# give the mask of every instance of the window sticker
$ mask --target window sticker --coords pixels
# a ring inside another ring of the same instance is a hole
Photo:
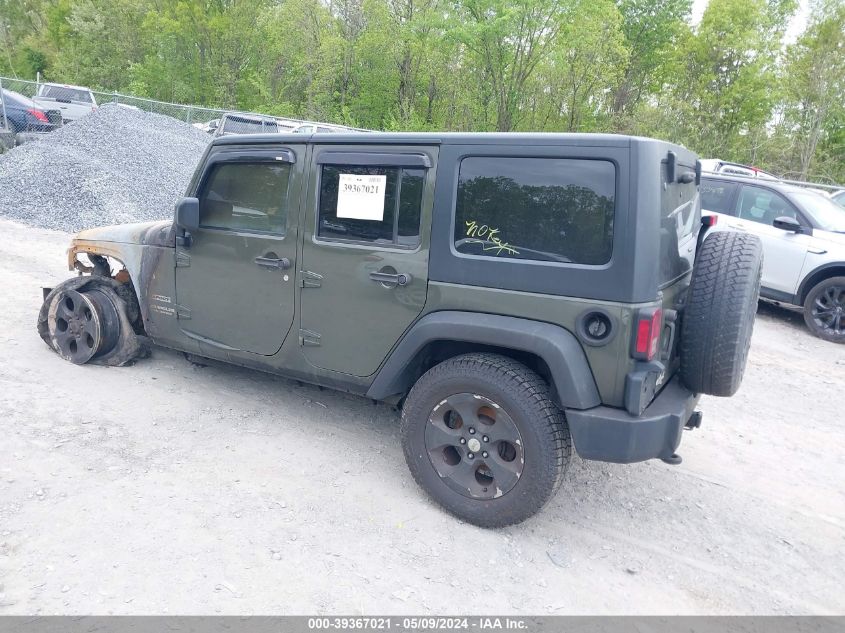
[[[366,175],[346,174],[340,173],[339,177],[337,211],[337,218],[346,218],[383,222],[387,175]]]

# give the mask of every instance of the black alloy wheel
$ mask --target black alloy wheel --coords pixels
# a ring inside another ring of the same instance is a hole
[[[826,340],[845,344],[845,277],[835,277],[823,281],[814,287],[807,296],[804,311],[805,321],[810,330],[817,336]]]
[[[441,506],[461,519],[482,527],[501,527],[518,523],[534,515],[550,500],[561,484],[571,455],[571,438],[564,414],[553,400],[549,384],[535,372],[517,360],[496,354],[476,352],[450,358],[432,367],[419,378],[404,401],[400,428],[403,450],[411,473],[418,484]]]
[[[481,395],[466,392],[451,395],[435,406],[429,417],[425,432],[425,443],[431,463],[446,485],[463,496],[475,499],[493,499],[511,491],[522,474],[524,463],[523,441],[520,432],[511,418],[500,405]]]

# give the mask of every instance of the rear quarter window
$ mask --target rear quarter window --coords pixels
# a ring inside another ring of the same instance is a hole
[[[737,187],[736,183],[731,183],[722,181],[703,179],[700,186],[701,200],[701,206],[703,210],[714,212],[730,214],[733,212],[732,199]]]
[[[616,169],[611,161],[560,158],[493,157],[467,157],[460,164],[454,233],[454,248],[458,253],[471,256],[593,265],[603,265],[611,260],[616,191]]]

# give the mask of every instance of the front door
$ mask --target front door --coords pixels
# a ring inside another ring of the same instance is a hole
[[[307,196],[301,269],[301,316],[299,339],[303,355],[313,366],[356,376],[368,376],[374,374],[391,348],[422,311],[426,300],[430,225],[437,151],[437,147],[397,146],[379,147],[314,146]]]
[[[761,239],[764,253],[762,277],[762,287],[793,295],[797,292],[800,276],[812,239],[809,235],[782,230],[773,226],[774,220],[783,216],[795,219],[808,228],[811,226],[795,207],[781,195],[765,187],[743,184],[740,189],[735,208],[734,217],[728,218],[726,223],[733,229],[753,233]]]
[[[236,148],[224,146],[215,150],[208,158],[196,192],[200,202],[200,229],[193,234],[189,245],[176,247],[176,309],[182,331],[206,347],[271,356],[279,350],[293,322],[295,294],[295,266],[300,197],[305,161],[305,146]]]

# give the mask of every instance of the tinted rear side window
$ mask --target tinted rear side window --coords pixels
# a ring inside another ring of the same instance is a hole
[[[610,161],[553,158],[490,157],[468,157],[460,163],[454,239],[455,249],[462,254],[488,257],[596,265],[607,264],[611,259],[615,202],[615,167]]]
[[[700,186],[701,198],[701,205],[702,209],[713,212],[732,214],[733,210],[731,203],[737,184],[715,180],[703,179]]]

